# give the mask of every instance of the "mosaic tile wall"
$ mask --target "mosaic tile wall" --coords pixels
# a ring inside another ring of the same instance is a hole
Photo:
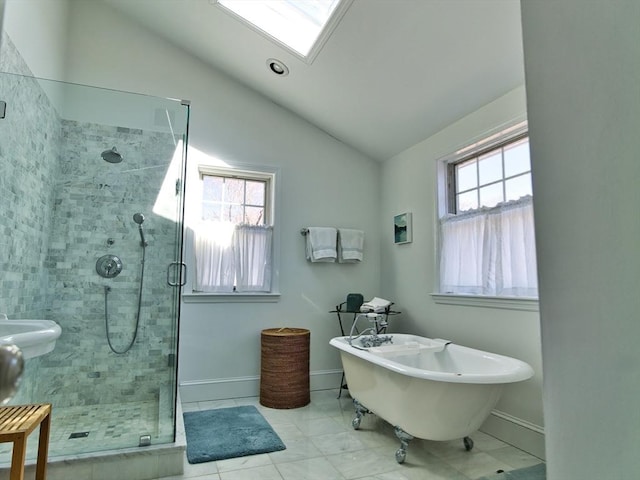
[[[43,318],[45,314],[47,277],[44,265],[48,246],[52,215],[54,180],[58,166],[60,137],[58,116],[35,80],[26,76],[0,74],[0,100],[7,102],[6,118],[0,120],[0,262],[0,312],[15,318]],[[3,38],[0,56],[0,68],[29,75],[29,69],[22,61],[6,33]]]
[[[175,324],[172,306],[173,289],[166,284],[168,263],[174,259],[175,223],[152,212],[175,149],[174,138],[169,134],[60,119],[37,82],[30,78],[0,73],[0,99],[9,103],[6,119],[0,121],[0,186],[4,195],[0,207],[0,311],[14,318],[49,318],[59,322],[63,332],[52,353],[28,360],[20,391],[11,403],[46,401],[60,407],[157,400],[161,388],[169,389],[174,378]],[[145,215],[144,227],[147,243],[141,313],[137,339],[132,349],[124,355],[116,355],[109,349],[105,334],[105,287],[109,287],[108,314],[112,342],[116,349],[124,349],[134,334],[141,271],[142,249],[137,225],[132,218],[137,211]],[[2,45],[0,70],[31,74],[6,35]],[[96,259],[105,254],[116,254],[124,264],[123,272],[114,279],[104,279],[96,274]],[[100,152],[115,145],[125,158],[120,164],[110,164],[101,159]]]
[[[174,348],[172,308],[172,288],[166,284],[167,268],[174,254],[175,223],[154,214],[152,210],[175,148],[172,139],[165,134],[132,129],[74,122],[63,120],[61,124],[64,154],[61,159],[60,174],[56,183],[52,230],[46,266],[49,270],[49,285],[51,297],[51,316],[62,325],[65,337],[53,355],[42,357],[42,366],[52,370],[39,381],[40,390],[50,398],[59,397],[58,403],[63,406],[148,400],[157,397],[161,385],[166,385],[172,374],[169,364]],[[137,224],[133,220],[134,213],[141,213],[146,217],[143,226],[147,243],[141,308],[137,339],[132,349],[124,355],[115,355],[107,346],[105,321],[105,286],[111,290],[107,293],[107,313],[112,344],[118,350],[123,351],[134,336],[143,252]],[[100,277],[96,271],[96,261],[105,254],[117,255],[123,263],[123,271],[111,280]],[[115,145],[124,157],[122,163],[112,164],[102,160],[99,153]]]

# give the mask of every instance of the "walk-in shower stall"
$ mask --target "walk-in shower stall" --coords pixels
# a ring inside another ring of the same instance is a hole
[[[37,79],[26,73],[0,73],[0,102],[6,103],[0,123],[0,312],[14,319],[47,319],[56,321],[63,330],[52,352],[26,360],[25,371],[18,393],[9,404],[49,402],[53,405],[50,457],[174,443],[176,413],[175,406],[180,284],[185,274],[181,264],[184,184],[189,114],[188,102]],[[10,448],[0,450],[0,462],[9,462]],[[6,55],[2,65],[18,69]]]

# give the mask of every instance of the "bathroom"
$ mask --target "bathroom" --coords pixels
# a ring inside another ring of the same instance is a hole
[[[199,153],[223,161],[269,165],[281,169],[279,249],[280,253],[279,283],[280,297],[259,303],[206,303],[186,298],[182,305],[178,378],[183,401],[202,401],[245,396],[255,392],[258,374],[260,329],[291,325],[312,329],[312,389],[319,390],[336,388],[341,373],[338,358],[326,345],[339,332],[334,317],[327,312],[355,288],[369,296],[380,295],[393,299],[404,312],[393,329],[453,339],[458,343],[517,357],[530,363],[538,373],[534,380],[518,386],[506,394],[484,430],[535,455],[544,456],[542,392],[542,356],[540,350],[540,315],[535,311],[447,305],[425,300],[425,293],[434,291],[435,256],[434,203],[436,185],[434,161],[455,147],[495,126],[526,116],[526,97],[524,86],[517,87],[401,153],[379,164],[282,108],[147,31],[102,2],[50,2],[6,2],[5,29],[36,76],[153,95],[189,99],[193,105],[190,120],[190,161]],[[301,227],[328,223],[367,230],[366,260],[361,265],[332,268],[312,268],[304,261],[304,244],[299,232]],[[400,211],[413,211],[414,241],[409,245],[393,245],[391,233],[381,227]],[[10,295],[22,317],[31,313],[18,296]],[[549,363],[563,356],[551,339]],[[585,449],[585,430],[579,430],[578,444]],[[139,52],[144,52],[145,64],[141,69]],[[107,145],[96,150],[96,162],[101,151],[114,145]],[[325,192],[318,185],[331,185],[330,193]],[[415,269],[416,258],[421,258],[422,268]],[[371,232],[370,225],[380,226],[380,232]],[[127,148],[117,145],[126,159]],[[137,235],[133,219],[128,226]],[[588,353],[579,359],[588,365]],[[132,216],[138,209],[121,213]],[[234,357],[234,363],[219,360]]]

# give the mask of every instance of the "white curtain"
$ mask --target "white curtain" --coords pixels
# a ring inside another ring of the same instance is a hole
[[[531,197],[524,197],[519,200],[499,205],[495,207],[448,217],[441,220],[440,272],[440,293],[478,294],[496,296],[511,296],[538,297],[534,228],[533,206]]]
[[[241,292],[268,292],[271,288],[272,242],[273,232],[273,226],[240,224],[236,226],[233,239],[235,255],[236,275],[236,291]]]
[[[195,290],[202,292],[232,292],[235,285],[235,270],[232,240],[235,224],[228,222],[204,222],[195,230],[196,281]]]
[[[195,232],[196,280],[195,290],[202,292],[268,292],[271,288],[272,254],[273,226],[235,224],[228,222],[203,222]]]

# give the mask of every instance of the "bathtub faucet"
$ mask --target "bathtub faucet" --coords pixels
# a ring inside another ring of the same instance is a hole
[[[389,335],[379,336],[379,324],[381,315],[372,313],[364,313],[356,316],[352,325],[348,341],[349,345],[356,347],[352,342],[361,337],[360,344],[365,348],[376,347],[386,343],[392,343],[392,336]],[[360,317],[367,317],[373,325],[354,336],[354,331],[356,331],[356,326],[357,322]],[[386,321],[384,325],[386,327]]]

